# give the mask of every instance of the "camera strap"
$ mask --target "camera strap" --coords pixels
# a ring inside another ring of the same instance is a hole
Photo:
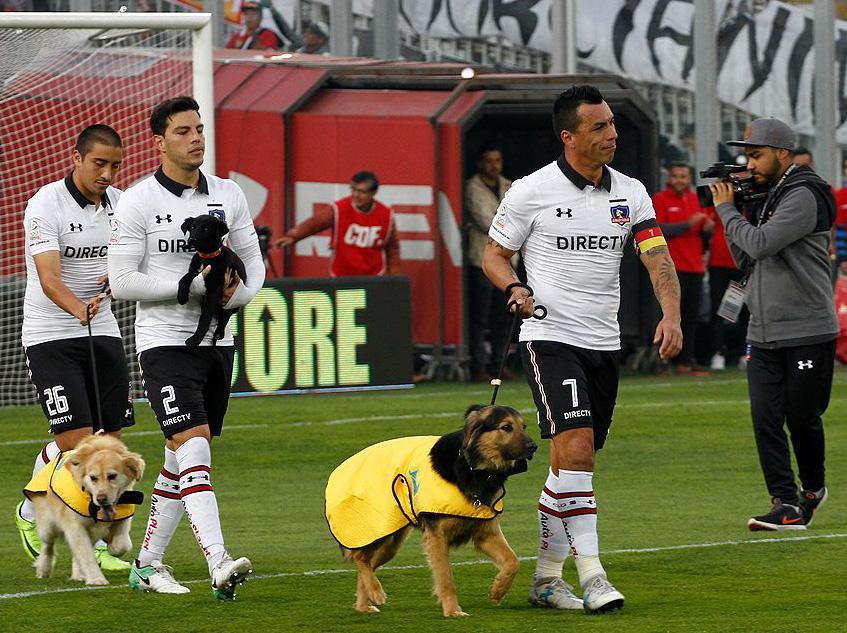
[[[761,226],[764,222],[768,220],[772,214],[771,205],[776,199],[779,193],[783,187],[786,179],[795,169],[796,165],[792,164],[785,172],[777,183],[771,190],[763,205],[758,217],[757,226]]]

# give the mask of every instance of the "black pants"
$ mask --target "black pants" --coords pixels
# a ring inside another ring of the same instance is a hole
[[[716,314],[730,281],[739,281],[745,276],[743,272],[735,268],[717,267],[709,267],[709,285],[711,304],[710,329],[711,356],[719,352],[725,357],[727,367],[735,366],[744,354],[746,345],[745,341],[749,310],[744,306],[736,323],[731,323]]]
[[[821,417],[829,404],[833,375],[835,340],[819,344],[777,349],[752,348],[747,367],[748,383],[754,432],[762,471],[770,495],[787,503],[795,504],[799,497],[792,468],[788,441],[783,427],[787,424],[803,489],[816,491],[824,486],[824,469],[825,448],[823,424]]]
[[[683,347],[676,360],[677,364],[691,365],[694,359],[696,339],[696,329],[703,288],[703,274],[677,271],[681,290],[681,326],[683,337]]]
[[[502,357],[506,333],[510,320],[507,314],[505,296],[494,287],[479,267],[467,265],[468,281],[468,309],[470,368],[472,373],[484,371],[495,371]],[[491,358],[489,359],[485,346],[485,331],[489,329],[491,340]]]

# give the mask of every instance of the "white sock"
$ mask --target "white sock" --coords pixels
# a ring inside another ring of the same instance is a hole
[[[593,489],[593,472],[560,470],[558,474],[558,507],[580,580],[581,585],[585,586],[588,580],[599,574],[606,575],[599,558],[599,544],[597,532],[597,514],[596,501]]]
[[[165,454],[164,466],[157,478],[152,491],[150,512],[141,549],[137,557],[139,566],[143,567],[150,564],[154,561],[163,561],[166,549],[185,511],[180,493],[179,478],[179,466],[176,453],[166,447]]]
[[[207,560],[210,574],[226,553],[220,523],[217,500],[210,479],[211,453],[209,442],[203,438],[195,437],[182,444],[176,451],[180,475],[180,491],[185,510],[191,523],[195,537]]]
[[[564,562],[568,556],[569,550],[568,541],[557,502],[558,477],[550,470],[544,487],[539,498],[538,513],[540,542],[535,574],[535,578],[561,577]]]
[[[55,441],[51,441],[41,449],[34,462],[32,476],[35,477],[41,469],[61,453],[60,449]],[[35,519],[35,513],[34,506],[28,498],[25,498],[20,510],[21,517],[28,521],[33,522]]]

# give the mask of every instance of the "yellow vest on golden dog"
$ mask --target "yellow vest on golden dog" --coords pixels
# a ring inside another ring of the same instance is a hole
[[[343,546],[349,549],[362,548],[410,524],[418,525],[420,513],[428,513],[491,520],[504,510],[501,498],[492,506],[471,502],[456,485],[443,479],[432,467],[429,452],[440,436],[420,436],[394,439],[373,445],[352,456],[336,468],[329,477],[325,495],[325,515],[334,538]]]
[[[104,522],[98,515],[97,507],[93,506],[91,496],[82,490],[75,480],[69,469],[63,467],[67,458],[72,455],[74,451],[69,451],[59,455],[40,470],[31,480],[23,490],[29,499],[34,494],[45,493],[50,489],[71,509],[82,516]],[[115,517],[110,521],[120,521],[133,516],[136,504],[128,503],[120,503],[115,506]]]

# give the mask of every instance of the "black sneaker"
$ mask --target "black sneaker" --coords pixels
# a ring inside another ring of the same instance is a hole
[[[806,520],[806,525],[810,525],[812,521],[815,511],[828,499],[828,492],[826,486],[818,493],[805,490],[801,490],[799,506],[802,513]]]
[[[806,530],[807,520],[799,507],[793,505],[783,504],[779,498],[774,498],[772,509],[768,513],[750,518],[747,524],[750,531],[802,530]]]

